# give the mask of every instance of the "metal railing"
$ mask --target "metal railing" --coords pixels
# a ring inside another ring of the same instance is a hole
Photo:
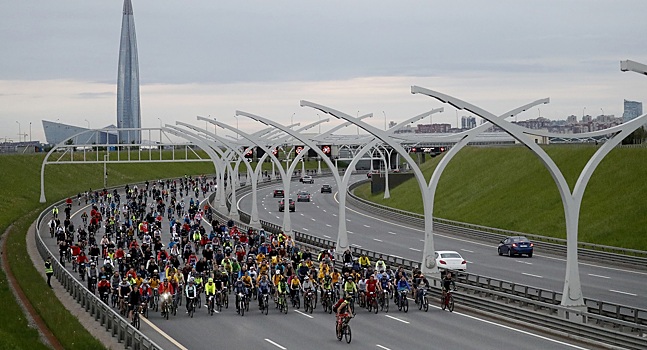
[[[546,252],[562,255],[566,255],[566,240],[557,238],[519,232],[466,223],[438,218],[434,218],[434,231],[440,231],[475,238],[495,244],[509,236],[525,236],[533,241],[536,248]],[[582,242],[578,242],[578,256],[582,258],[594,261],[606,261],[626,265],[647,267],[647,251],[623,248]],[[369,181],[363,180],[350,185],[347,192],[347,204],[404,223],[417,227],[424,228],[424,215],[406,211],[382,205],[360,198],[353,193],[354,189]]]
[[[56,258],[51,259],[54,275],[73,298],[98,322],[114,337],[123,344],[125,349],[142,350],[162,350],[162,348],[136,328],[131,325],[129,321],[125,319],[102,301],[81,284],[69,271],[64,268]],[[40,232],[41,223],[50,212],[55,205],[63,205],[66,201],[61,201],[51,205],[43,212],[39,216],[36,222],[36,243],[40,255],[44,261],[47,257],[56,257],[47,247],[42,238]]]

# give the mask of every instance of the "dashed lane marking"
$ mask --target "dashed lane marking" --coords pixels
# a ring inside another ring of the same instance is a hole
[[[637,294],[621,291],[615,290],[608,290],[611,292],[627,295],[633,296],[637,296]]]
[[[272,339],[265,338],[264,340],[273,345],[283,350],[286,350],[287,348],[271,340]]]
[[[538,275],[537,275],[526,273],[525,272],[523,273],[522,274],[527,276],[539,278],[543,278],[542,276]]]
[[[408,324],[411,322],[403,320],[389,315],[384,315],[384,316],[397,321],[407,324]]]

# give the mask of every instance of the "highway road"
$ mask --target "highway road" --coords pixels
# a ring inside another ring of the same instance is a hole
[[[496,249],[498,242],[485,243],[481,241],[457,237],[438,231],[434,236],[436,250],[456,250],[468,261],[468,271],[481,275],[560,292],[563,290],[565,271],[565,257],[551,256],[536,250],[533,258],[498,256]],[[419,228],[396,223],[356,208],[348,207],[346,215],[350,244],[362,248],[418,261],[422,259],[424,231]],[[602,300],[647,309],[647,300],[644,286],[647,285],[647,272],[602,265],[580,262],[580,271],[583,293],[586,298]],[[336,240],[338,223],[338,210],[337,189],[332,178],[317,178],[314,184],[306,184],[296,183],[291,186],[291,197],[296,198],[297,191],[306,190],[312,194],[312,202],[296,202],[296,211],[291,214],[292,229],[327,239]],[[259,214],[262,219],[282,226],[283,213],[278,212],[278,199],[272,197],[273,191],[278,185],[259,188]],[[238,196],[238,207],[249,214],[251,207],[251,194]],[[319,193],[323,183],[329,183],[333,188],[333,194]],[[355,175],[351,182],[365,179],[365,175]]]
[[[195,349],[218,347],[238,347],[260,349],[305,349],[316,348],[329,349],[341,346],[357,349],[427,349],[432,348],[455,349],[491,349],[503,347],[513,347],[517,349],[535,349],[539,348],[562,349],[584,349],[581,344],[533,331],[522,325],[507,325],[477,317],[464,313],[459,304],[453,313],[440,310],[433,301],[428,313],[411,308],[408,313],[399,312],[392,306],[388,313],[371,314],[361,309],[351,323],[353,339],[351,344],[339,344],[334,335],[334,315],[324,314],[320,305],[312,314],[305,314],[300,310],[292,310],[286,315],[280,314],[272,306],[267,316],[261,314],[254,302],[250,306],[250,312],[241,318],[232,307],[212,316],[208,316],[204,308],[199,309],[193,318],[189,318],[182,307],[178,310],[178,315],[167,320],[161,318],[159,313],[150,313],[150,319],[142,322],[142,330],[154,340],[166,348]],[[80,207],[75,205],[73,209],[73,221],[76,226],[81,225],[80,213],[90,209],[86,206]],[[47,230],[44,226],[41,230],[45,235],[44,240],[51,251],[56,252],[55,238],[50,238]],[[299,202],[296,216],[301,217],[305,204]],[[163,230],[163,239],[166,243],[170,238],[168,231]],[[333,196],[328,196],[329,204],[334,203]],[[313,213],[317,205],[315,201],[312,205]],[[265,198],[267,207],[270,200]],[[163,227],[168,228],[166,220]]]

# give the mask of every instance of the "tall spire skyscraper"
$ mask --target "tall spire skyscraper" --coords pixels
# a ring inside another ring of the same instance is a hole
[[[120,45],[118,71],[117,94],[117,128],[141,128],[141,123],[138,58],[136,38],[133,12],[131,0],[124,0]],[[119,143],[139,143],[141,140],[141,131],[121,131],[119,134]]]

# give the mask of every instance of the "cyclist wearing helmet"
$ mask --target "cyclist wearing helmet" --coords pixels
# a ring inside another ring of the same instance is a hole
[[[346,278],[346,282],[344,284],[343,289],[345,293],[347,296],[356,294],[357,292],[357,286],[352,277],[350,276]]]
[[[258,295],[259,307],[262,307],[262,298],[263,294],[269,294],[270,290],[270,282],[267,277],[267,275],[261,275],[260,279],[258,283]]]
[[[204,287],[206,299],[204,300],[208,302],[210,297],[215,297],[216,290],[216,286],[213,278],[209,278],[207,283],[206,283]],[[207,307],[210,305],[206,304],[205,306]]]
[[[336,314],[336,328],[338,334],[341,329],[341,326],[344,319],[348,318],[348,319],[352,318],[352,314],[350,312],[350,304],[352,297],[347,296],[340,299],[333,307]]]
[[[186,304],[187,314],[189,311],[189,307],[192,302],[197,296],[198,291],[194,283],[193,279],[189,279],[189,281],[186,287],[185,288]]]

